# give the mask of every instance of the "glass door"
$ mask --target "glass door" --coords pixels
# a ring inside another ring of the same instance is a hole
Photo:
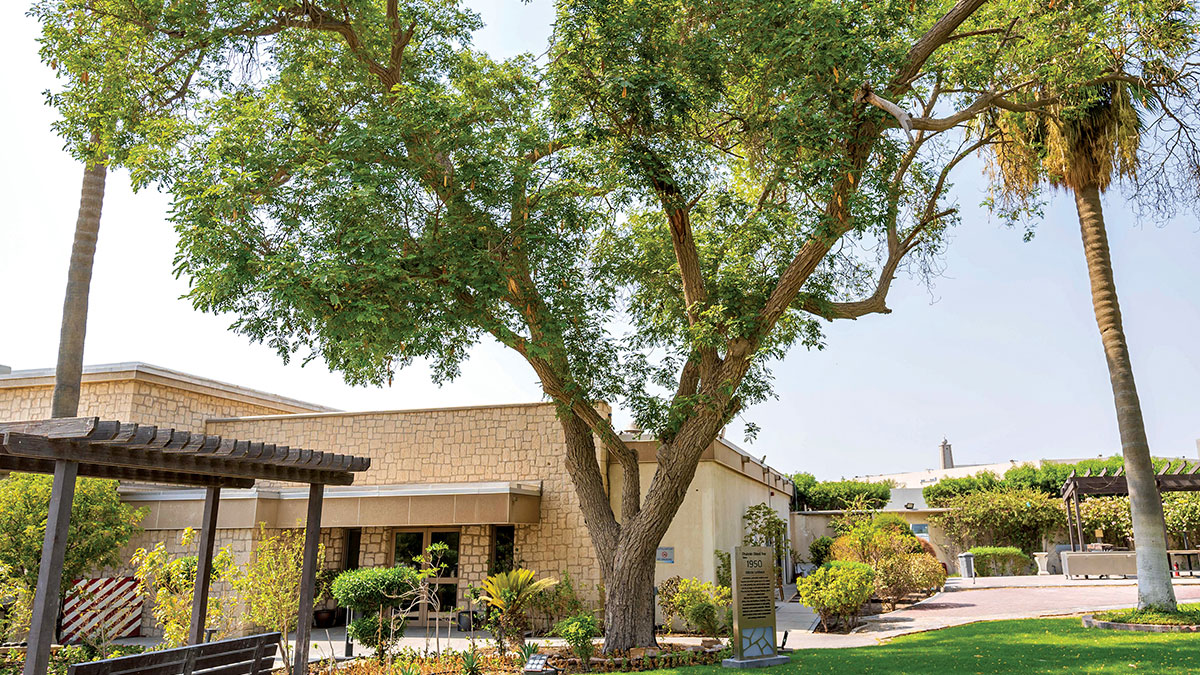
[[[450,616],[457,603],[457,593],[459,578],[459,555],[461,534],[459,529],[426,528],[395,531],[393,564],[398,565],[433,567],[436,575],[428,579],[436,599],[434,603],[424,602],[408,614],[409,622],[416,621],[423,625],[428,623],[433,618],[443,618]],[[426,550],[435,544],[441,544],[439,551],[433,555],[431,560],[425,561]]]

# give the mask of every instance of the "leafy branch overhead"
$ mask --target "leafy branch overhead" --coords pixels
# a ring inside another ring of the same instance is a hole
[[[176,272],[192,281],[189,297],[198,309],[234,315],[234,328],[290,357],[321,358],[353,383],[389,384],[397,371],[421,358],[441,381],[455,376],[476,342],[494,338],[523,357],[559,410],[567,445],[566,458],[606,581],[610,650],[650,638],[652,599],[628,588],[648,588],[654,549],[683,498],[700,456],[732,417],[771,394],[770,363],[795,346],[822,347],[822,322],[886,313],[893,279],[905,270],[921,276],[933,269],[957,216],[951,173],[966,156],[1002,139],[980,118],[1010,108],[1032,111],[1108,77],[1146,77],[1133,66],[1179,63],[1180,48],[1161,39],[1168,30],[1190,47],[1193,17],[1173,0],[867,2],[717,0],[713,2],[561,0],[546,55],[496,60],[469,45],[480,18],[452,0],[283,1],[43,0],[33,10],[45,26],[44,58],[58,62],[64,87],[50,96],[64,115],[61,132],[75,144],[98,132],[109,155],[130,167],[138,181],[168,190],[180,243]],[[611,507],[592,440],[597,438],[631,485],[640,485],[638,459],[595,401],[625,405],[660,442],[657,472],[644,495],[630,489]],[[110,101],[119,125],[96,130],[80,100]],[[110,34],[138,48],[117,59]]]

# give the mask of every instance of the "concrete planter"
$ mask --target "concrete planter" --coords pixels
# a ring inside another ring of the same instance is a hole
[[[1173,625],[1151,624],[1137,624],[1109,622],[1095,619],[1092,615],[1084,615],[1082,619],[1082,626],[1092,628],[1141,632],[1166,633],[1195,633],[1200,632],[1200,625]]]

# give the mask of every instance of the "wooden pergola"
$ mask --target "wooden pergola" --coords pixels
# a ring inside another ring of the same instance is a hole
[[[1060,491],[1067,514],[1067,529],[1072,551],[1084,550],[1082,523],[1079,510],[1079,500],[1081,495],[1129,495],[1128,485],[1124,467],[1111,471],[1104,469],[1094,474],[1089,468],[1084,475],[1079,475],[1073,470],[1064,483]],[[1160,493],[1178,491],[1200,491],[1200,463],[1191,472],[1183,473],[1189,462],[1183,462],[1171,472],[1171,462],[1164,466],[1156,473],[1156,481]]]
[[[259,479],[310,484],[296,638],[295,673],[306,673],[315,589],[316,566],[324,485],[351,485],[354,473],[366,470],[371,461],[367,458],[233,439],[89,417],[0,423],[0,471],[53,474],[53,484],[23,675],[46,675],[50,649],[55,638],[60,584],[76,477],[81,476],[207,488],[199,539],[198,563],[189,641],[193,645],[203,641],[221,487],[249,488]]]

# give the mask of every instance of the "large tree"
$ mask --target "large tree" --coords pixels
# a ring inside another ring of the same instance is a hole
[[[770,394],[769,364],[794,345],[821,346],[820,322],[884,313],[893,278],[906,265],[920,273],[938,253],[957,212],[947,196],[951,169],[994,136],[967,137],[957,129],[993,108],[1035,108],[1030,90],[1062,91],[1121,74],[1105,45],[1114,28],[1091,10],[1127,4],[965,0],[932,3],[721,0],[717,2],[562,0],[546,60],[526,55],[498,63],[468,46],[479,19],[451,0],[345,0],[340,3],[130,0],[77,0],[77,6],[196,50],[203,87],[161,140],[145,139],[146,171],[174,197],[172,217],[180,234],[179,273],[190,278],[195,307],[237,315],[235,328],[291,357],[321,358],[355,383],[383,383],[415,359],[428,359],[438,379],[454,377],[473,344],[488,335],[523,356],[558,409],[570,472],[604,577],[607,651],[653,643],[653,555],[686,493],[701,454],[736,414]],[[597,441],[622,470],[626,486],[640,485],[637,457],[593,402],[606,399],[624,404],[659,440],[656,471],[645,495],[627,489],[614,513],[595,454]],[[1155,20],[1154,2],[1144,2],[1145,21]]]

